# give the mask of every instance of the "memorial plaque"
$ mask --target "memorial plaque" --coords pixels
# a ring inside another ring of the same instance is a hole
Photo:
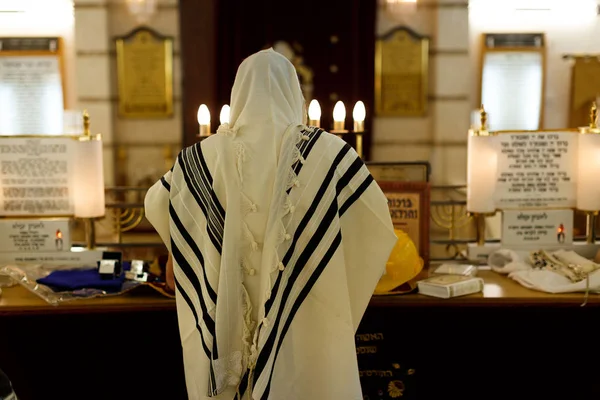
[[[173,116],[173,38],[164,37],[147,28],[139,28],[125,37],[118,38],[116,43],[118,71],[119,107],[119,116],[134,118],[165,118]]]
[[[8,137],[0,139],[0,216],[65,216],[73,214],[72,188],[73,182],[73,155],[76,141],[71,138],[37,138],[33,137],[17,138]]]
[[[495,200],[498,209],[547,208],[570,208],[575,207],[576,200],[577,160],[577,133],[569,131],[535,131],[531,132],[506,132],[497,135],[498,147],[498,167]]]
[[[426,267],[428,265],[429,257],[429,229],[430,207],[430,185],[426,182],[403,182],[377,181],[379,185],[387,198],[391,217],[395,228],[403,231],[411,238],[424,261]]]
[[[503,212],[502,219],[502,245],[512,247],[533,247],[537,249],[543,246],[550,246],[571,245],[573,241],[573,230],[574,214],[573,210],[508,210]]]
[[[0,135],[25,135],[29,134],[46,135],[63,135],[63,112],[65,107],[64,84],[62,73],[62,46],[59,38],[0,38]]]
[[[375,100],[376,116],[421,116],[426,114],[428,91],[428,64],[429,38],[420,35],[406,27],[398,27],[376,41],[376,63]]]

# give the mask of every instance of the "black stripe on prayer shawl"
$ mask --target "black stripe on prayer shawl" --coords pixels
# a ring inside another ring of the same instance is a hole
[[[238,388],[235,398],[234,396],[234,400],[239,400],[243,399],[246,390],[248,386],[249,370],[247,370],[241,380],[239,386],[238,384]]]
[[[190,170],[196,179],[200,183],[200,187],[203,191],[204,197],[208,205],[208,209],[215,222],[216,232],[219,236],[217,237],[222,241],[223,234],[225,213],[212,188],[212,177],[206,166],[203,155],[201,151],[200,143],[196,143],[198,144],[189,149],[193,163],[197,167],[202,167],[200,168],[190,168]],[[214,212],[216,207],[217,213]]]
[[[217,295],[211,286],[208,280],[205,267],[203,255],[202,254],[196,243],[188,232],[178,216],[171,203],[169,203],[169,210],[170,216],[177,228],[178,232],[184,239],[187,244],[194,253],[202,269],[203,275],[204,284],[207,292],[210,298],[215,305],[217,300]]]
[[[302,133],[308,135],[310,140],[306,141],[303,140],[298,147],[303,158],[307,159],[314,145],[324,131],[318,128],[314,128],[312,131],[302,130]],[[302,168],[303,164],[299,161],[298,161],[293,165],[294,173],[298,176]],[[285,191],[289,194],[293,188],[293,186]]]
[[[206,183],[211,189],[210,193],[214,204],[217,208],[222,220],[226,219],[225,218],[225,211],[219,201],[214,190],[212,190],[213,179],[211,175],[202,152],[201,149],[201,144],[199,141],[194,147],[194,154],[199,161],[202,166],[203,177],[206,177],[207,182]]]
[[[348,209],[367,189],[374,180],[374,179],[370,173],[357,189],[345,202],[340,208],[339,213],[341,217]]]
[[[291,324],[296,313],[303,302],[333,256],[339,247],[342,238],[341,231],[338,232],[329,248],[303,288],[293,305],[289,315],[282,329],[279,341],[278,341],[273,361],[273,365],[266,388],[261,399],[268,399],[270,390],[270,387],[274,371],[274,366],[284,338]]]
[[[202,320],[208,331],[211,335],[213,339],[213,359],[218,359],[215,331],[215,324],[208,312],[202,292],[199,280],[192,268],[175,244],[173,238],[171,241],[171,249],[174,260],[176,261],[178,266],[186,276],[190,283],[193,287],[198,297],[202,313]]]
[[[284,339],[296,313],[303,302],[338,248],[341,242],[341,231],[338,232],[330,247],[327,251],[296,299],[282,329],[275,351],[271,371],[267,385],[263,394],[262,399],[267,399],[270,391],[270,386],[274,370],[275,363]],[[346,200],[338,212],[340,216],[362,195],[374,180],[370,173],[359,186],[355,192]],[[364,163],[359,157],[348,169],[342,178],[336,183],[336,189],[337,197],[343,189],[363,166]],[[337,208],[337,201],[334,199],[326,215],[330,214],[331,208]],[[311,255],[315,248],[320,244],[316,244],[311,251]],[[309,244],[303,253],[307,251],[310,245]],[[275,327],[272,332],[276,330]]]
[[[349,151],[351,147],[347,142],[338,153],[333,162],[322,183],[315,196],[313,201],[298,226],[294,234],[292,242],[287,252],[282,261],[285,266],[289,262],[295,250],[295,247],[300,237],[316,210],[320,202],[327,190],[335,174],[336,169]],[[282,275],[281,270],[276,279],[276,281],[271,291],[273,295],[265,303],[265,316],[269,313],[270,309],[278,291]]]
[[[181,168],[184,179],[192,195],[201,209],[207,221],[207,231],[209,238],[219,253],[220,255],[222,252],[222,245],[223,227],[224,219],[219,225],[216,221],[218,217],[209,203],[206,188],[203,189],[199,182],[193,177],[190,171],[195,166],[190,164],[184,150],[180,153],[179,160],[179,164]],[[212,192],[212,187],[208,190]]]
[[[161,176],[160,180],[162,184],[167,190],[168,191],[170,192],[170,185],[163,176],[162,178]]]
[[[359,163],[355,160],[336,184],[336,195],[332,201],[315,232],[311,236],[308,243],[300,255],[295,265],[286,267],[286,269],[292,268],[287,284],[282,294],[281,303],[272,329],[259,355],[256,365],[254,382],[256,383],[265,366],[274,345],[278,329],[286,303],[298,276],[316,249],[338,213],[337,196],[361,167],[363,161],[358,157]],[[350,146],[346,143],[336,157],[313,202],[295,232],[293,242],[285,256],[283,262],[286,266],[294,252],[297,241],[311,218],[324,195],[335,173],[337,167],[349,150]],[[280,272],[275,285],[280,286],[282,273]],[[271,290],[275,295],[270,298],[273,299],[277,296],[278,287]],[[268,315],[265,305],[265,315]],[[269,306],[273,305],[271,300]]]
[[[286,286],[282,297],[281,304],[285,304],[298,276],[314,252],[321,243],[320,241],[328,230],[335,217],[339,213],[337,201],[341,192],[358,172],[363,167],[364,163],[358,156],[353,163],[348,167],[344,174],[336,183],[336,196],[330,205],[319,226],[307,245],[300,255]],[[276,345],[269,379],[264,393],[262,399],[268,398],[271,380],[273,375],[275,363],[280,349],[288,329],[292,322],[295,314],[301,305],[335,252],[339,246],[341,239],[341,231],[338,231],[336,237],[296,299],[284,324],[280,334]],[[284,307],[281,307],[278,314],[276,321],[270,336],[265,344],[264,351],[270,338],[276,338],[278,328],[282,315],[282,311]],[[267,357],[271,353],[273,342],[270,348],[266,353]]]
[[[207,357],[211,360],[211,354],[207,346],[203,335],[202,330],[199,324],[199,318],[192,301],[178,281],[179,280],[175,279],[176,288],[177,288],[180,294],[185,301],[188,305],[193,315],[196,322],[196,328],[199,333],[201,338],[202,346]]]

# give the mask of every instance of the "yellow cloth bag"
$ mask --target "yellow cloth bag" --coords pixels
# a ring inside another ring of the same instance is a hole
[[[404,231],[395,228],[395,233],[398,239],[392,251],[386,266],[386,272],[379,281],[374,294],[388,294],[403,284],[408,282],[418,276],[422,270],[424,265],[424,261],[419,255],[414,243]]]

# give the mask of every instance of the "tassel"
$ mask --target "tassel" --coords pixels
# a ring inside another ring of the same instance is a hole
[[[309,139],[310,141],[310,137],[307,135],[302,135],[302,140],[308,141]]]
[[[281,261],[280,263],[279,261],[278,266],[279,271],[284,271],[285,267],[283,263]]]

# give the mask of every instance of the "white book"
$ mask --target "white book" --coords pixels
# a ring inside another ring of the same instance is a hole
[[[483,279],[476,277],[456,275],[439,275],[417,282],[419,293],[435,297],[444,298],[448,298],[461,296],[476,293],[483,291],[484,283]]]

